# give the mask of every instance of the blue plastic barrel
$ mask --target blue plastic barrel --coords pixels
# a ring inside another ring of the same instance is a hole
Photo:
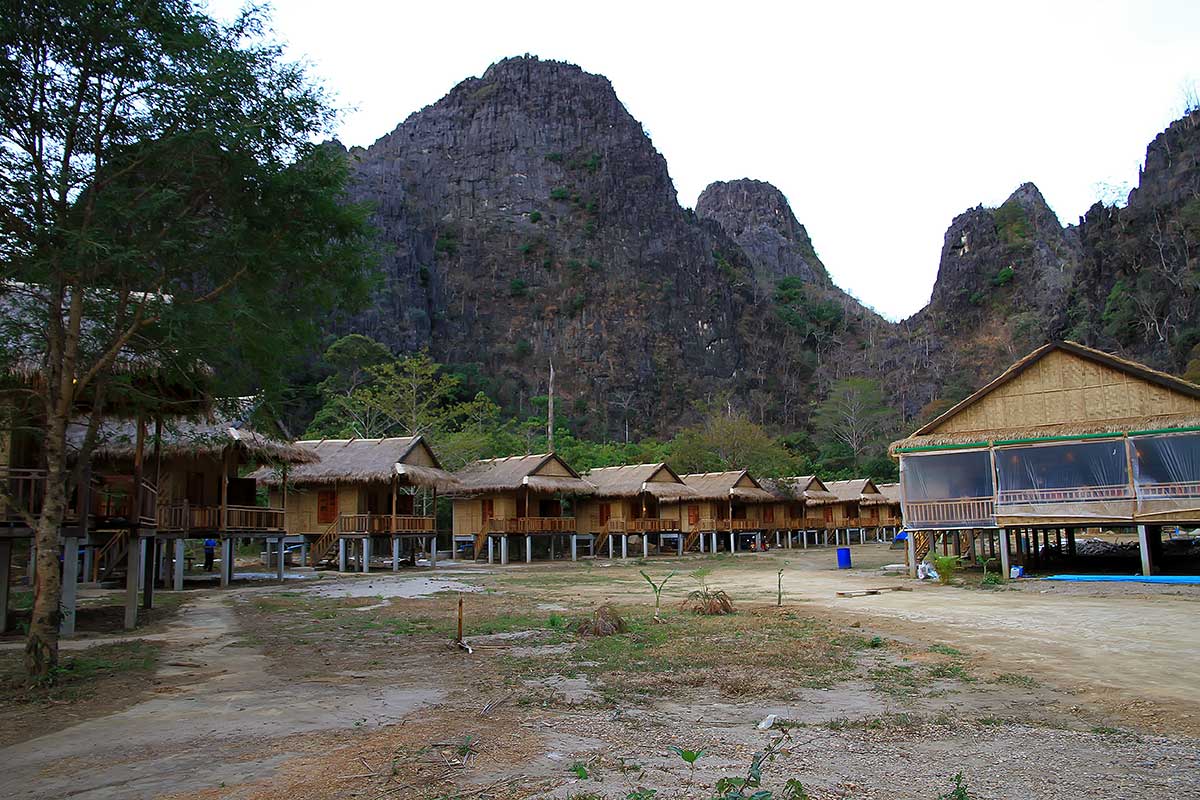
[[[837,550],[837,563],[838,569],[851,569],[851,562],[850,547],[839,547]]]

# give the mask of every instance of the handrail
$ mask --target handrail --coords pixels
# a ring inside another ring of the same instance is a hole
[[[521,517],[519,518],[500,519],[494,518],[488,521],[488,530],[492,533],[509,533],[514,534],[529,533],[571,533],[576,531],[576,519],[572,517]]]
[[[228,505],[226,509],[226,530],[284,530],[285,512],[283,508],[275,508],[255,506]]]
[[[607,532],[611,534],[673,532],[678,532],[681,528],[679,519],[669,518],[653,518],[619,519],[609,518],[607,525]]]
[[[968,526],[972,523],[979,525],[990,525],[995,519],[995,504],[992,497],[976,497],[930,501],[906,501],[904,508],[904,524],[910,527],[931,526],[942,527],[958,524]]]
[[[338,528],[340,533],[361,534],[421,533],[432,533],[435,529],[435,517],[429,516],[378,514],[364,513],[360,514],[342,513],[338,519]]]
[[[7,484],[7,492],[13,503],[9,506],[4,500],[0,500],[0,519],[22,519],[21,512],[34,516],[40,513],[44,497],[47,471],[38,469],[17,469],[6,467],[0,467],[0,482]]]

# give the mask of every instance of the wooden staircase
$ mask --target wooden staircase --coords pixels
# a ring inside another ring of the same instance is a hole
[[[932,535],[927,532],[913,532],[914,540],[916,564],[919,564],[927,557],[932,545]]]
[[[339,524],[336,518],[313,544],[311,549],[313,565],[325,561],[333,559],[336,554],[336,547],[338,539]]]
[[[107,578],[112,578],[117,572],[119,567],[123,568],[126,563],[130,539],[128,531],[120,531],[111,537],[95,554],[92,567],[91,581],[95,582],[99,580],[101,573]]]
[[[592,551],[594,556],[599,556],[602,551],[602,547],[607,544],[609,537],[609,532],[605,529],[596,534],[594,540]]]
[[[699,539],[702,534],[699,530],[693,530],[688,533],[685,539],[683,548],[684,552],[689,552],[694,548],[698,548]]]

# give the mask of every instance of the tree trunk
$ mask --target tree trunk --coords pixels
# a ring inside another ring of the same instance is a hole
[[[27,674],[31,680],[42,681],[50,678],[58,662],[60,608],[62,584],[58,557],[60,528],[65,514],[66,493],[65,432],[67,420],[56,413],[47,423],[45,444],[47,476],[43,506],[35,532],[36,564],[33,605],[25,653],[25,663]]]

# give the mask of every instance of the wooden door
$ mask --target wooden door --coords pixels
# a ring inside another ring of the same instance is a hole
[[[688,524],[693,527],[699,525],[700,515],[700,507],[697,505],[689,505],[687,509],[688,519]]]
[[[482,499],[482,518],[485,523],[494,518],[494,503],[493,499]]]
[[[611,518],[611,503],[601,503],[599,509],[599,523],[601,528],[605,528]]]
[[[764,522],[774,522],[774,507],[769,505],[763,507],[763,513],[762,518]]]
[[[828,523],[833,521],[833,509],[832,505],[825,505],[823,511],[824,509],[824,521]]]
[[[338,502],[337,491],[334,489],[322,489],[318,491],[317,500],[317,516],[318,524],[328,525],[333,523],[338,518]]]

